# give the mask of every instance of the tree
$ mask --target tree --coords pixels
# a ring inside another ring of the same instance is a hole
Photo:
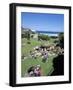
[[[49,40],[51,38],[47,35],[39,34],[38,36],[38,40]]]
[[[64,48],[64,33],[60,33],[59,36],[59,44],[61,48]]]
[[[27,39],[30,40],[30,31],[28,31],[27,34]]]
[[[27,41],[28,39],[27,43],[30,44],[30,31],[27,31]]]

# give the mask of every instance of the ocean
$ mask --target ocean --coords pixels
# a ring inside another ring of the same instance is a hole
[[[36,31],[37,33],[46,35],[51,36],[59,36],[57,35],[61,32],[55,32],[43,31]]]
[[[53,33],[39,33],[42,34],[50,36],[58,36],[58,34],[53,34],[55,33],[51,34]]]

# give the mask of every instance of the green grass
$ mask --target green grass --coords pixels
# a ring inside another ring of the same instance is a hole
[[[53,65],[52,61],[54,57],[49,57],[47,61],[48,62],[43,63],[45,62],[42,62],[42,58],[40,57],[39,57],[36,59],[29,58],[25,60],[22,60],[21,64],[22,63],[21,67],[22,66],[21,68],[22,74],[21,74],[23,78],[26,72],[27,74],[27,70],[32,66],[39,65],[39,63],[41,67],[43,72],[43,76],[50,75],[51,73],[52,68],[53,70]]]
[[[30,39],[30,44],[26,43],[28,42],[27,39],[23,38],[21,43],[23,43],[21,44],[25,46],[22,47],[21,51],[22,55],[26,55],[25,56],[29,54],[30,50],[31,52],[35,46],[38,46],[46,44],[52,44],[54,40],[52,39],[51,39],[48,41],[39,41],[34,39]],[[25,44],[26,45],[24,45],[24,44]]]
[[[25,44],[22,48],[21,52],[22,51],[21,53],[27,55],[28,55],[31,50],[33,50],[34,47],[41,44],[42,43],[33,39],[30,40],[30,42],[32,43],[28,44],[26,39],[22,39],[22,44]]]
[[[56,56],[51,56],[48,58],[48,62],[43,63],[42,60],[42,59],[43,58],[39,57],[36,59],[34,59],[30,57],[28,57],[30,51],[32,51],[35,46],[38,46],[46,44],[53,44],[54,40],[52,39],[51,39],[48,41],[40,41],[32,39],[30,39],[30,42],[32,43],[28,44],[27,41],[28,43],[27,39],[23,38],[21,42],[22,44],[21,54],[26,56],[29,58],[25,59],[22,59],[21,62],[21,75],[23,78],[26,72],[27,74],[27,71],[31,66],[40,65],[42,69],[43,75],[43,76],[50,75],[54,69],[53,66],[53,62],[52,62],[54,57]]]

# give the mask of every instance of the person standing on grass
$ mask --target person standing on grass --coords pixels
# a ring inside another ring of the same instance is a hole
[[[43,56],[43,62],[46,62],[48,58],[48,53],[47,50]]]

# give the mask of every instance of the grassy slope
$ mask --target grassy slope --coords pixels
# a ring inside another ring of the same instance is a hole
[[[29,57],[27,58],[29,59],[22,60],[21,65],[21,73],[22,71],[21,75],[23,78],[24,75],[30,67],[36,65],[40,64],[42,69],[43,75],[45,75],[49,74],[50,75],[52,69],[53,71],[53,68],[52,63],[53,65],[52,61],[54,57],[52,56],[51,58],[51,55],[48,59],[48,62],[44,63],[42,62],[42,58],[40,57],[36,58],[38,59],[33,59]],[[26,55],[27,57],[30,50],[33,50],[33,47],[38,46],[42,44],[46,44],[44,43],[49,44],[53,43],[53,40],[42,42],[35,40],[31,39],[30,42],[31,40],[31,44],[27,44],[27,40],[25,39],[23,39],[22,42],[22,44],[26,44],[22,47],[22,52],[21,53]]]
[[[49,57],[48,62],[43,63],[41,58],[40,57],[36,59],[34,59],[30,58],[23,61],[22,62],[22,78],[24,75],[31,66],[34,66],[40,64],[40,65],[42,69],[43,75],[47,75],[50,74],[51,69],[53,69],[52,65],[53,65],[52,61],[53,57]]]
[[[29,53],[30,50],[33,50],[33,49],[36,46],[44,45],[44,44],[52,44],[53,40],[51,39],[49,41],[38,41],[33,39],[30,40],[31,43],[30,44],[27,44],[27,40],[26,39],[22,39],[22,42],[21,43],[22,43],[22,45],[24,45],[24,46],[22,47],[21,53],[26,56]],[[24,44],[25,44],[25,45]]]

